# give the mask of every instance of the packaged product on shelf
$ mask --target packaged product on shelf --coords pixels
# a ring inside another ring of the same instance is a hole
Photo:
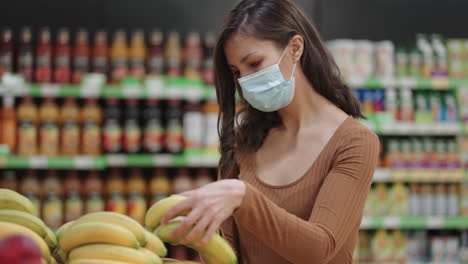
[[[95,33],[94,40],[94,44],[92,50],[92,71],[95,73],[108,74],[109,70],[109,49],[107,41],[107,33],[104,31],[99,31]]]
[[[460,260],[460,247],[459,238],[454,236],[450,236],[445,238],[446,239],[445,244],[446,242],[445,249],[445,263],[458,263]]]
[[[408,139],[404,139],[400,141],[400,146],[403,164],[403,167],[406,169],[413,168],[415,164],[413,159],[412,158],[412,148],[411,141]]]
[[[118,99],[114,98],[110,98],[106,100],[106,106],[104,110],[103,132],[103,148],[104,152],[109,153],[119,153],[122,149],[122,143],[123,135],[122,128],[120,123],[121,117],[121,111]]]
[[[396,76],[399,77],[404,77],[408,76],[409,70],[409,59],[410,61],[409,55],[407,51],[404,46],[398,46],[396,50],[395,62],[396,70]]]
[[[131,42],[129,51],[130,61],[130,75],[135,78],[142,79],[145,75],[145,63],[147,54],[146,53],[146,48],[144,34],[142,30],[137,30],[132,33]]]
[[[395,73],[395,64],[394,60],[395,56],[395,47],[391,41],[382,41],[375,44],[376,67],[376,75],[383,78],[389,78],[394,77]]]
[[[438,156],[436,152],[436,149],[434,140],[430,138],[424,138],[423,141],[423,146],[424,152],[426,156],[425,161],[426,159],[426,167],[435,169],[438,168],[439,164]]]
[[[390,114],[394,120],[398,120],[399,116],[399,111],[398,106],[399,104],[397,94],[397,90],[395,89],[387,89],[385,91],[383,103],[385,104],[385,111],[389,113],[391,113]]]
[[[145,197],[145,181],[144,181],[141,169],[137,168],[132,168],[130,171],[130,177],[127,184],[128,193],[127,210],[127,215],[134,219],[141,224],[144,224],[144,220],[147,209],[147,205]]]
[[[162,111],[160,102],[156,99],[148,99],[143,114],[144,123],[143,140],[143,147],[146,152],[151,153],[158,153],[162,151],[164,144],[164,127],[162,123]]]
[[[78,155],[80,151],[80,111],[75,98],[69,97],[64,99],[65,100],[60,113],[61,131],[60,137],[61,141],[60,154],[67,156],[71,156]]]
[[[443,217],[448,215],[447,209],[448,203],[448,199],[447,186],[444,184],[437,184],[435,187],[435,192],[434,203],[435,201],[434,208],[434,216],[436,216]]]
[[[449,184],[448,189],[448,202],[447,215],[452,217],[454,216],[458,216],[460,207],[459,204],[459,195],[458,184]]]
[[[82,216],[84,212],[84,206],[83,201],[81,197],[81,184],[79,176],[77,171],[72,170],[68,172],[64,181],[65,197],[65,201],[64,212],[65,222],[67,222],[75,220]]]
[[[391,189],[390,189],[388,197],[389,198],[390,206],[388,213],[388,215],[393,216],[407,216],[409,210],[408,205],[409,207],[408,191],[407,187],[402,183],[395,183]]]
[[[39,83],[48,83],[52,81],[52,60],[53,48],[51,42],[51,36],[49,28],[43,28],[40,32],[39,37],[39,41],[36,46],[36,60],[35,77],[35,81]]]
[[[11,153],[14,153],[16,147],[17,127],[16,112],[14,106],[14,97],[10,96],[3,96],[3,105],[0,111],[0,145],[2,144],[6,145]]]
[[[450,93],[445,93],[443,99],[443,107],[444,111],[442,120],[449,122],[457,122],[458,120],[457,100],[454,94]]]
[[[421,76],[422,58],[421,52],[415,47],[413,47],[410,51],[409,55],[410,59],[409,70],[409,76],[414,77],[419,77]]]
[[[413,121],[415,115],[414,104],[412,95],[412,91],[408,89],[402,89],[400,92],[400,98],[399,96],[400,106],[400,119],[398,120],[405,121]]]
[[[363,90],[362,93],[363,102],[362,103],[362,110],[364,114],[364,115],[368,116],[372,115],[375,111],[374,110],[374,90]]]
[[[385,94],[384,90],[375,90],[373,94],[373,109],[374,113],[383,112],[385,109]]]
[[[432,121],[434,121],[438,122],[443,120],[443,109],[441,95],[440,93],[436,91],[432,91],[431,93],[430,91],[429,97],[430,107],[432,115]]]
[[[446,157],[447,168],[452,169],[458,169],[461,167],[461,163],[459,151],[456,141],[452,140],[447,140],[446,144],[447,148]]]
[[[23,156],[29,156],[37,154],[37,133],[38,111],[36,106],[33,101],[32,97],[23,97],[22,101],[18,107],[17,113],[18,125],[18,133],[17,150],[17,154]]]
[[[20,37],[20,41],[18,49],[17,67],[18,73],[24,77],[25,81],[29,83],[33,81],[34,67],[34,50],[32,42],[32,33],[30,27],[26,27],[22,29]]]
[[[405,263],[407,258],[407,251],[406,253],[407,247],[407,238],[403,232],[399,230],[394,230],[392,234],[393,242],[393,256],[392,261],[395,262],[401,263]]]
[[[172,31],[168,35],[167,41],[165,47],[164,54],[167,65],[167,75],[171,77],[176,77],[181,76],[182,58],[182,54],[180,38],[179,33]]]
[[[13,38],[12,34],[13,34],[11,29],[6,29],[2,31],[0,38],[0,80],[1,78],[5,72],[12,72],[13,70],[13,54],[14,50],[13,45]]]
[[[433,34],[431,37],[431,45],[433,49],[435,56],[435,64],[431,74],[433,76],[448,76],[448,59],[447,50],[444,44],[444,41],[441,35],[437,34]]]
[[[422,201],[421,185],[416,183],[412,183],[410,184],[409,205],[409,216],[414,217],[421,216],[423,215],[422,206],[423,206]]]
[[[106,211],[116,212],[117,213],[126,214],[127,210],[127,204],[124,196],[125,194],[125,184],[123,179],[120,173],[120,170],[116,168],[112,168],[110,171],[110,175],[107,180],[106,187],[107,196]]]
[[[425,216],[427,217],[434,216],[434,203],[435,205],[434,198],[434,186],[430,184],[422,184],[421,191],[421,195],[422,215],[420,216]]]
[[[212,182],[213,182],[213,180],[210,174],[209,170],[204,168],[205,169],[199,169],[197,172],[195,179],[193,183],[194,184],[194,188],[199,188],[204,186]]]
[[[155,30],[150,33],[148,52],[148,61],[147,70],[149,75],[155,76],[159,76],[164,74],[164,70],[165,66],[164,57],[163,34],[160,30]]]
[[[426,231],[413,231],[415,232],[411,232],[408,236],[407,245],[407,259],[408,263],[416,262],[422,262],[426,260],[427,250],[426,242],[427,240],[427,236]]]
[[[413,171],[422,172],[415,175],[417,179],[421,174],[424,171],[420,170],[425,167],[426,160],[425,159],[425,154],[423,148],[423,142],[418,138],[412,138],[411,141],[411,145],[412,155],[411,159],[413,163]]]
[[[63,204],[61,196],[62,196],[61,190],[62,190],[61,184],[56,171],[51,170],[47,172],[47,175],[43,182],[42,188],[44,192],[44,198],[42,208],[42,218],[48,227],[52,228],[59,228],[63,223]]]
[[[191,32],[187,34],[184,50],[184,62],[185,64],[184,75],[187,79],[196,80],[201,79],[201,66],[203,54],[203,49],[202,51],[200,36],[198,32]]]
[[[73,50],[73,64],[72,83],[78,84],[82,81],[83,74],[88,73],[90,69],[89,65],[90,49],[88,38],[88,31],[84,29],[79,29],[76,34],[76,38],[75,43]]]
[[[55,49],[54,60],[54,81],[57,83],[61,83],[65,84],[70,82],[71,76],[70,61],[71,53],[70,40],[69,33],[67,29],[60,29],[57,36],[57,40]]]
[[[188,191],[193,189],[194,185],[192,179],[189,174],[188,170],[184,168],[182,168],[177,170],[177,173],[173,181],[173,190],[175,194],[180,193]]]
[[[42,211],[41,208],[41,189],[39,181],[35,171],[33,170],[28,170],[26,174],[22,179],[19,188],[20,193],[22,194],[30,200],[33,204],[36,211],[36,212],[40,213]]]
[[[393,245],[394,246],[392,234],[390,234],[385,230],[378,230],[376,234],[372,240],[371,245],[372,250],[373,254],[373,261],[374,261],[378,263],[387,262],[391,262],[392,260],[392,255],[394,251]]]
[[[203,126],[204,122],[203,118],[202,109],[200,102],[195,100],[189,100],[186,105],[183,120],[184,135],[185,147],[186,150],[193,151],[201,150],[203,145]]]
[[[204,133],[203,145],[206,150],[211,153],[218,153],[219,139],[218,140],[217,128],[218,126],[217,121],[218,117],[219,107],[217,103],[213,101],[207,101],[203,107],[204,117],[205,123],[204,127],[205,129]]]
[[[364,231],[360,231],[359,233],[358,244],[357,248],[359,248],[359,261],[362,262],[371,262],[373,259],[371,245],[370,237],[368,232]]]
[[[140,112],[137,99],[126,99],[126,106],[124,115],[123,134],[123,148],[125,152],[130,153],[137,153],[141,151],[142,137],[142,132],[139,123],[140,116]]]
[[[387,151],[385,155],[385,166],[389,168],[394,168],[398,169],[399,168],[403,168],[403,163],[402,156],[400,152],[400,150],[399,141],[395,139],[390,139],[388,142],[387,147]]]
[[[120,30],[115,32],[110,53],[111,61],[111,71],[110,78],[112,83],[119,84],[122,79],[128,75],[128,50],[127,45],[126,34],[124,31]]]
[[[89,98],[85,100],[85,104],[82,109],[82,120],[83,124],[82,133],[82,144],[81,153],[85,155],[99,155],[101,152],[101,137],[100,126],[102,119],[102,115],[101,110],[97,104],[97,100],[94,98]]]
[[[216,43],[216,38],[214,34],[212,33],[208,33],[205,35],[204,42],[204,51],[205,57],[203,65],[203,71],[202,76],[205,83],[205,84],[212,85],[214,82],[213,78],[214,78],[213,60],[213,56],[214,50]]]
[[[468,216],[468,181],[467,183],[466,181],[462,183],[460,193],[460,215],[464,216]]]
[[[15,171],[11,170],[6,170],[8,171],[4,171],[3,176],[1,179],[0,184],[0,188],[11,189],[9,190],[17,191],[18,189],[18,182],[17,177]]]
[[[442,169],[446,169],[447,167],[447,159],[446,155],[447,147],[446,141],[442,140],[436,140],[435,143],[435,149],[436,159],[438,164],[437,168]]]
[[[40,125],[39,142],[40,147],[38,152],[42,155],[49,156],[57,156],[59,153],[59,129],[58,125],[59,117],[59,111],[54,99],[52,98],[46,98],[42,104],[39,110]]]
[[[153,205],[153,204],[162,199],[167,197],[172,193],[172,189],[171,182],[168,177],[167,175],[167,171],[163,168],[156,168],[153,170],[153,174],[151,178],[149,187],[150,187],[151,200],[149,206]]]
[[[84,184],[84,192],[86,197],[85,204],[85,212],[90,213],[104,211],[105,209],[105,203],[102,194],[103,186],[103,182],[99,175],[98,171],[91,171],[86,178]]]
[[[352,76],[354,76],[355,72],[355,65],[354,61],[355,45],[354,41],[345,39],[340,40],[336,40],[328,42],[328,47],[333,55],[334,58],[338,66],[343,77],[346,79]]]
[[[461,235],[460,252],[460,261],[463,263],[467,263],[468,261],[468,230],[463,230]]]
[[[433,237],[431,241],[431,260],[437,263],[443,263],[445,260],[446,243],[445,239],[442,237]]]
[[[382,215],[386,215],[388,211],[389,207],[388,202],[389,197],[387,196],[389,195],[387,187],[385,183],[378,183],[375,188],[375,204],[374,202],[375,209],[371,211],[375,211],[374,215],[380,216]]]
[[[432,121],[432,118],[431,105],[429,102],[426,92],[418,91],[415,95],[415,121],[419,123],[420,122],[422,123]]]
[[[166,110],[165,116],[167,120],[166,128],[165,145],[166,150],[170,153],[175,154],[182,152],[184,146],[182,116],[183,115],[182,110],[181,101],[173,99],[168,101],[168,106]]]
[[[434,61],[434,51],[426,35],[421,34],[417,34],[416,39],[416,45],[419,51],[421,52],[422,56],[422,61],[421,76],[427,78],[431,77],[435,62]]]
[[[449,72],[450,76],[457,78],[461,78],[464,77],[464,67],[463,48],[464,50],[463,40],[459,39],[450,39],[447,41],[447,45],[449,60]]]

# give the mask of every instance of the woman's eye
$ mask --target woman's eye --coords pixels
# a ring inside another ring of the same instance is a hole
[[[250,67],[253,67],[254,68],[259,66],[261,62],[259,61],[257,62],[252,63],[251,62]]]

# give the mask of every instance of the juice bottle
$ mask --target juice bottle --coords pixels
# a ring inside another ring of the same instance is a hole
[[[430,184],[423,184],[421,188],[421,198],[422,212],[422,216],[424,216],[429,217],[434,216],[435,212],[434,211],[434,203],[435,205],[434,199],[434,195],[435,191],[434,190],[434,186]]]
[[[446,93],[443,98],[444,101],[443,106],[444,104],[444,109],[443,120],[449,122],[456,122],[460,119],[458,117],[457,104],[457,100],[454,94],[452,93]]]
[[[405,121],[413,121],[415,113],[414,108],[414,104],[412,95],[412,91],[408,89],[402,89],[400,93],[400,120]]]
[[[54,63],[54,82],[59,83],[66,84],[70,82],[71,74],[70,63],[71,51],[70,42],[70,38],[69,33],[67,29],[60,29],[57,36],[57,41],[55,50]]]
[[[126,40],[126,33],[123,31],[117,31],[114,36],[114,37],[111,49],[111,66],[112,64],[111,73],[111,82],[119,84],[122,79],[128,75],[128,52]]]
[[[57,156],[59,149],[59,132],[58,123],[59,113],[58,108],[53,98],[46,98],[44,102],[41,106],[39,110],[40,126],[40,154],[48,156]]]
[[[433,34],[431,37],[431,44],[434,50],[435,55],[436,55],[434,68],[432,72],[432,76],[448,76],[448,59],[447,50],[445,46],[444,41],[442,36],[438,34]]]
[[[12,32],[10,29],[6,29],[2,31],[0,41],[0,80],[1,78],[5,72],[12,72],[13,70],[13,39]]]
[[[193,100],[189,100],[185,107],[185,113],[183,119],[184,134],[185,148],[190,151],[201,151],[203,144],[203,139],[204,129],[203,130],[204,123],[204,119],[203,121],[204,116],[202,112],[202,108],[199,101]]]
[[[444,184],[437,184],[435,187],[435,193],[434,202],[435,200],[434,209],[434,215],[437,216],[442,217],[447,216],[447,209],[448,201],[447,186]]]
[[[124,124],[124,136],[123,147],[126,153],[135,153],[140,152],[141,148],[141,144],[142,134],[141,129],[139,125],[140,114],[138,106],[138,102],[137,99],[128,99],[126,103],[125,117]]]
[[[435,91],[432,91],[429,96],[431,112],[432,112],[432,120],[438,122],[443,120],[443,112],[442,101],[439,93]]]
[[[109,70],[109,49],[107,41],[107,33],[104,31],[97,31],[94,38],[94,43],[92,53],[92,72],[97,73],[108,74]]]
[[[203,65],[203,71],[202,76],[204,83],[208,85],[212,85],[214,82],[214,68],[213,64],[214,50],[216,43],[216,39],[214,34],[213,33],[209,33],[205,35],[204,44],[204,49],[205,59]]]
[[[37,213],[41,212],[41,190],[39,181],[36,174],[34,170],[28,170],[25,177],[22,180],[19,187],[20,192],[32,202]]]
[[[82,133],[82,148],[81,153],[85,155],[100,155],[101,151],[101,135],[100,126],[102,119],[102,115],[101,110],[97,104],[97,100],[94,98],[88,98],[82,110],[82,120],[83,124]]]
[[[431,77],[432,72],[434,68],[434,52],[426,36],[422,34],[417,34],[416,39],[416,45],[419,51],[422,55],[422,64],[421,73],[422,77],[428,78]]]
[[[177,170],[177,173],[173,181],[173,190],[176,194],[188,191],[193,189],[194,185],[192,180],[187,169],[183,168]]]
[[[409,215],[408,214],[409,209],[408,206],[408,190],[404,184],[400,183],[395,183],[392,188],[389,194],[389,199],[391,202],[391,207],[389,211],[389,215],[392,216],[397,216],[401,217]]]
[[[119,153],[122,149],[122,128],[120,123],[121,121],[121,111],[120,107],[119,102],[116,98],[109,98],[106,102],[106,107],[104,111],[103,139],[103,146],[104,152],[109,153]]]
[[[3,96],[3,106],[0,113],[0,144],[6,145],[9,149],[11,153],[14,153],[16,145],[16,129],[17,125],[16,116],[16,112],[14,106],[14,97],[10,96]]]
[[[49,171],[45,179],[44,180],[42,190],[43,188],[45,194],[42,209],[42,218],[47,226],[51,228],[59,228],[63,223],[63,204],[61,196],[62,196],[61,189],[62,191],[60,180],[58,179],[56,171]]]
[[[65,193],[66,200],[65,201],[65,209],[64,214],[65,218],[65,222],[73,221],[77,219],[83,215],[84,211],[84,204],[81,198],[81,184],[79,176],[77,171],[71,169],[68,174],[64,181]]]
[[[404,77],[408,75],[409,57],[409,55],[405,47],[401,46],[398,46],[396,50],[396,58],[395,56],[396,64],[396,76],[399,77]]]
[[[129,52],[130,58],[130,72],[131,76],[136,78],[141,79],[145,76],[145,68],[146,50],[144,34],[142,30],[136,30],[132,35],[130,48]]]
[[[148,70],[148,74],[152,76],[158,76],[163,74],[165,65],[164,60],[163,36],[162,32],[158,30],[154,30],[150,35],[150,43],[148,49],[148,64],[147,68]]]
[[[425,93],[421,91],[419,91],[415,96],[415,108],[416,106],[415,113],[415,121],[418,122],[424,122],[428,121],[428,118],[432,119],[431,106],[428,101],[428,99]]]
[[[181,75],[182,54],[181,49],[180,41],[180,37],[178,33],[174,31],[169,33],[164,52],[167,65],[167,75],[171,77],[177,77]]]
[[[169,100],[165,115],[167,119],[166,130],[165,145],[166,149],[169,153],[176,154],[181,153],[183,149],[183,137],[182,118],[182,114],[181,101],[173,99]]]
[[[125,193],[124,194],[125,185],[120,173],[120,170],[116,168],[112,168],[110,174],[110,176],[107,181],[106,188],[107,193],[108,197],[106,205],[106,211],[109,211],[118,213],[125,214],[127,210],[127,204],[124,197]]]
[[[201,42],[199,33],[195,32],[190,32],[187,36],[185,45],[184,50],[184,56],[185,66],[184,75],[187,79],[196,80],[201,79],[201,66],[203,55],[203,51],[201,46]]]
[[[393,248],[394,252],[393,257],[393,261],[400,263],[406,263],[407,256],[406,255],[407,243],[407,239],[405,235],[399,230],[394,230],[392,235],[393,239]]]
[[[450,184],[449,183],[447,193],[448,191],[448,206],[447,213],[449,217],[452,217],[459,216],[459,208],[460,210],[459,202],[459,198],[460,196],[458,184]]]
[[[11,170],[6,170],[8,171],[4,171],[3,176],[1,179],[0,184],[0,188],[8,189],[10,190],[17,191],[18,189],[18,184],[17,177],[15,171]]]
[[[370,90],[364,90],[362,91],[363,95],[363,101],[362,105],[363,111],[365,115],[370,115],[374,113],[374,105],[373,101],[374,97],[374,91]]]
[[[388,214],[389,207],[389,203],[390,201],[388,195],[388,191],[387,187],[384,183],[380,183],[376,185],[375,189],[375,193],[376,203],[375,201],[376,209],[376,215],[384,215]]]
[[[87,213],[100,212],[105,210],[105,203],[102,194],[103,183],[97,171],[91,171],[86,178],[84,184],[84,191],[86,198],[84,205],[84,211]]]
[[[386,230],[378,230],[376,234],[371,243],[372,243],[371,247],[374,254],[374,261],[378,263],[381,263],[390,262],[392,257],[393,247],[393,242],[391,238]]]
[[[460,154],[457,143],[453,140],[447,140],[446,143],[447,147],[446,158],[447,167],[451,169],[459,169],[461,166]]]
[[[214,101],[207,101],[203,107],[204,118],[205,122],[204,128],[205,128],[203,143],[203,148],[210,153],[218,153],[219,141],[217,131],[217,122],[219,110],[219,105]]]
[[[153,170],[153,174],[150,183],[149,187],[150,187],[151,198],[150,205],[151,206],[158,201],[169,196],[172,192],[172,188],[171,183],[167,175],[167,171],[163,168],[157,168]]]
[[[52,60],[53,48],[51,44],[51,36],[49,28],[43,28],[40,33],[39,37],[39,41],[36,47],[36,61],[35,78],[36,82],[41,83],[47,83],[52,81]]]
[[[421,185],[415,183],[411,183],[409,187],[410,188],[409,205],[409,215],[412,217],[416,217],[421,216],[423,215],[422,208]]]
[[[82,78],[83,74],[89,72],[89,65],[90,49],[88,39],[88,32],[84,29],[80,29],[77,33],[74,47],[73,52],[73,64],[72,83],[76,84],[80,83]]]
[[[384,111],[385,105],[385,92],[382,90],[375,90],[373,96],[374,96],[373,101],[373,106],[374,112],[380,112]]]
[[[31,156],[37,154],[37,131],[38,111],[36,106],[33,101],[32,97],[23,97],[21,104],[19,105],[17,114],[18,120],[18,133],[17,150],[17,154],[21,156]]]
[[[21,30],[20,42],[18,50],[18,72],[24,77],[25,81],[29,83],[33,81],[34,67],[34,50],[32,42],[32,33],[30,27],[26,27]]]
[[[446,169],[447,167],[447,148],[446,141],[442,140],[436,140],[435,143],[435,148],[436,160],[438,164],[438,168],[442,169]]]
[[[164,128],[162,124],[162,112],[160,106],[160,102],[155,99],[148,99],[143,115],[144,121],[144,128],[143,143],[145,151],[149,153],[158,153],[162,151],[164,140]]]
[[[204,186],[212,182],[213,182],[213,180],[208,169],[204,168],[205,169],[199,169],[196,175],[196,177],[193,184],[194,184],[194,188],[199,188]]]
[[[132,168],[130,172],[130,177],[128,180],[128,194],[127,211],[127,215],[134,219],[141,224],[143,224],[147,208],[147,205],[145,197],[145,193],[146,185],[142,173],[141,169],[137,168]]]
[[[80,111],[76,102],[76,99],[71,97],[66,98],[61,110],[60,116],[61,128],[61,134],[60,136],[61,140],[61,144],[60,151],[63,155],[67,156],[71,156],[78,155],[80,150]]]

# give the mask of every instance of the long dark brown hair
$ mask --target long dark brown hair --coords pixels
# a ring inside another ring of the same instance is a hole
[[[243,0],[232,9],[226,18],[220,32],[214,54],[215,80],[217,99],[220,106],[220,112],[218,120],[218,132],[221,142],[220,146],[221,158],[219,166],[219,174],[221,178],[236,178],[239,170],[236,160],[236,153],[247,151],[255,151],[260,148],[270,129],[281,125],[281,120],[277,112],[265,113],[257,110],[244,102],[242,110],[236,116],[236,90],[240,91],[237,81],[228,66],[224,51],[224,46],[227,40],[236,33],[240,32],[261,39],[273,41],[278,48],[284,48],[293,36],[300,35],[304,40],[304,50],[300,62],[304,73],[316,91],[349,115],[356,117],[363,117],[359,102],[354,96],[352,90],[342,82],[339,70],[333,59],[325,47],[315,27],[307,18],[298,6],[289,0]],[[242,120],[235,130],[236,117],[242,114]]]

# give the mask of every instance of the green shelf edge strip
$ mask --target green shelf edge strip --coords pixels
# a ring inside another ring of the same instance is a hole
[[[393,227],[387,226],[384,221],[389,218],[381,217],[368,217],[366,225],[361,228],[364,229],[384,229],[388,228],[403,229],[468,229],[468,216],[461,216],[459,217],[449,217],[441,218],[442,221],[440,226],[431,227],[429,221],[430,223],[431,218],[425,217],[398,217],[393,219],[399,219],[399,224],[397,224]]]

